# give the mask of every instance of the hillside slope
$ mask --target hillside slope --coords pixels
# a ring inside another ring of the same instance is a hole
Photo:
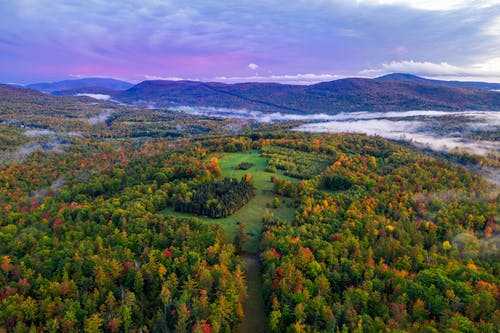
[[[425,81],[349,78],[307,86],[278,84],[274,83],[252,83],[230,84],[189,81],[145,81],[127,90],[117,94],[115,98],[123,102],[135,104],[150,104],[162,107],[188,106],[245,109],[273,112],[314,113],[331,113],[355,111],[390,111],[424,109],[445,110],[494,110],[500,108],[500,93],[492,91],[448,86]]]
[[[113,79],[105,78],[85,78],[83,79],[67,80],[55,82],[50,82],[36,83],[28,85],[25,87],[51,93],[55,91],[61,91],[71,89],[86,87],[99,87],[118,90],[125,90],[130,88],[134,85],[128,82]]]
[[[500,83],[481,82],[469,81],[450,81],[429,79],[420,77],[415,75],[403,73],[394,73],[386,75],[377,78],[377,80],[386,80],[405,81],[424,82],[439,85],[449,86],[454,87],[471,88],[475,89],[496,90],[500,90]]]

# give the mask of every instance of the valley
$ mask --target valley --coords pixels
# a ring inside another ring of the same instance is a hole
[[[408,0],[275,0],[271,1],[131,0],[0,1],[0,333],[500,333],[500,1],[488,0],[420,1]]]
[[[485,333],[498,327],[499,225],[498,191],[477,173],[483,169],[498,174],[498,115],[488,111],[451,111],[365,112],[308,115],[191,107],[178,110],[145,108],[84,97],[60,97],[12,87],[0,87],[0,261],[0,328],[7,332],[36,330],[73,331],[231,332],[336,331],[380,331],[386,328],[403,331],[444,330],[451,326]],[[199,195],[200,203],[221,212],[238,207],[232,215],[218,218],[176,211],[176,205],[189,206],[200,188],[211,189],[210,196]],[[246,197],[239,182],[244,179],[252,184],[254,194],[241,207],[235,197]],[[231,199],[218,192],[219,187],[236,195]]]

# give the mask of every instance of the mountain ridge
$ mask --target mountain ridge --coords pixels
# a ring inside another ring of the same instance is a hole
[[[488,110],[500,108],[500,93],[482,89],[435,84],[426,79],[415,77],[419,79],[348,78],[308,85],[294,85],[271,83],[239,83],[231,84],[212,82],[190,81],[166,81],[160,80],[144,81],[127,90],[118,93],[114,98],[122,102],[133,104],[147,104],[165,108],[178,106],[205,107],[212,107],[255,110],[267,112],[323,113],[331,113],[355,111],[390,111],[424,109],[447,110]]]
[[[53,82],[44,82],[29,84],[24,87],[50,93],[57,91],[62,91],[66,90],[82,88],[87,87],[100,87],[109,89],[120,90],[125,90],[130,88],[134,86],[133,84],[128,82],[114,79],[110,78],[85,78],[81,79],[66,80]]]
[[[103,94],[111,96],[115,100],[123,103],[164,108],[175,108],[181,106],[255,110],[263,112],[279,112],[304,114],[349,112],[356,111],[400,111],[429,109],[449,111],[464,110],[500,110],[500,93],[468,84],[478,84],[482,87],[496,87],[494,83],[478,83],[432,80],[405,73],[395,73],[372,79],[362,78],[347,78],[307,85],[298,85],[258,82],[234,83],[206,82],[185,80],[179,81],[157,80],[146,80],[135,85],[125,83],[130,86],[126,91],[99,86],[87,86],[51,91],[52,95],[65,96],[73,96],[84,93]],[[94,79],[64,80],[50,87],[55,88],[60,83],[67,88],[67,82],[72,81],[71,85],[82,85],[95,83]],[[102,83],[109,83],[108,79],[97,79]],[[32,85],[24,87],[30,89]]]
[[[115,95],[120,93],[122,91],[114,89],[95,86],[89,86],[91,87],[86,87],[76,88],[58,91],[54,91],[50,94],[57,96],[78,96],[78,94],[102,94],[111,96],[115,96]]]
[[[393,73],[382,76],[375,78],[378,80],[406,80],[420,82],[426,82],[434,84],[449,86],[471,88],[475,89],[496,90],[500,90],[500,83],[485,82],[473,81],[460,81],[454,80],[450,81],[444,80],[429,79],[406,73]]]

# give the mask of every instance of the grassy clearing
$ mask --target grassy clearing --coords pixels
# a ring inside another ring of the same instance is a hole
[[[261,157],[259,152],[253,151],[239,153],[229,153],[218,156],[223,177],[232,177],[239,180],[244,174],[249,173],[253,175],[254,182],[256,189],[256,196],[247,204],[230,217],[219,219],[215,219],[197,216],[201,221],[214,222],[221,224],[224,228],[227,234],[228,240],[232,241],[237,227],[237,222],[242,222],[246,224],[248,232],[251,237],[243,249],[249,252],[257,252],[260,237],[262,230],[262,217],[266,208],[267,208],[277,217],[283,220],[289,220],[293,219],[295,209],[288,207],[292,205],[291,199],[280,197],[280,207],[276,209],[272,208],[272,203],[275,196],[271,180],[271,176],[275,175],[280,178],[294,181],[298,180],[284,175],[280,172],[274,173],[270,173],[265,171],[267,164],[268,158]],[[255,164],[247,170],[236,170],[235,166],[242,162],[250,162]],[[175,212],[172,207],[165,211],[166,214],[180,216],[191,216],[193,215],[183,213]]]
[[[244,311],[245,315],[242,322],[240,333],[262,333],[269,332],[268,320],[265,313],[265,303],[262,294],[262,286],[261,265],[257,254],[243,254],[241,257],[245,264],[246,269],[247,293],[247,298],[244,303]]]

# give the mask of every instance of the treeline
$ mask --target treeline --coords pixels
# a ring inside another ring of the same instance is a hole
[[[255,192],[254,187],[251,181],[251,175],[246,174],[239,183],[235,178],[225,178],[220,181],[211,182],[195,186],[192,190],[174,201],[174,210],[177,211],[215,218],[223,218],[231,215],[246,204],[251,198],[255,196]]]

